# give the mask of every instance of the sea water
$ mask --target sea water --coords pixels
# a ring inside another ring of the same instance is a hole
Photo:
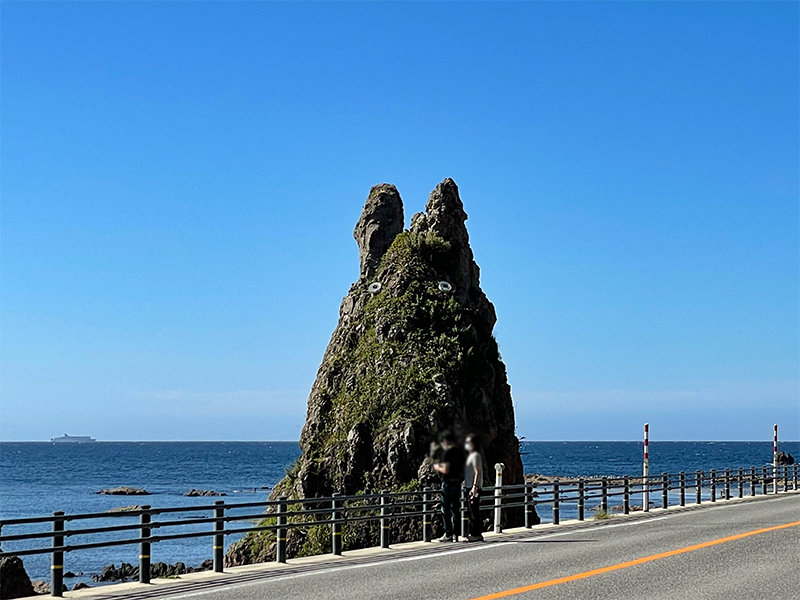
[[[0,519],[50,515],[57,509],[69,514],[104,511],[126,505],[149,504],[155,507],[210,505],[216,498],[193,498],[182,496],[191,488],[210,490],[226,494],[225,501],[229,503],[266,500],[272,488],[299,457],[299,445],[293,442],[98,442],[85,444],[0,443]],[[525,472],[566,477],[603,475],[616,476],[641,474],[642,444],[635,442],[522,442],[521,449]],[[772,442],[650,442],[650,473],[673,472],[760,466],[772,461]],[[107,564],[138,561],[138,546],[130,545],[68,553],[65,557],[65,570],[85,574],[68,582],[87,581]],[[192,567],[211,557],[211,537],[160,542],[152,547],[153,561],[182,562]],[[25,567],[33,579],[48,579],[50,555],[24,556]],[[122,485],[145,488],[150,496],[109,496],[96,494],[100,489]],[[70,528],[136,522],[132,519],[109,519],[69,524]],[[781,449],[800,459],[800,443],[781,443]],[[30,547],[31,542],[7,542],[2,545],[5,551]],[[207,524],[197,524],[182,531],[202,531],[211,527]],[[7,527],[3,534],[25,532],[26,527]],[[562,508],[562,519],[570,518],[572,508],[567,505]],[[88,538],[73,537],[71,543],[89,542]],[[543,520],[548,520],[550,509],[542,506]],[[226,536],[226,545],[235,540],[235,536]],[[185,513],[176,517],[190,519]],[[31,526],[27,530],[42,530]]]

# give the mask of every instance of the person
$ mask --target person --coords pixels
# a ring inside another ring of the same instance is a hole
[[[465,458],[463,449],[457,445],[454,433],[445,430],[440,437],[440,443],[443,450],[441,462],[434,464],[434,470],[439,473],[442,480],[442,508],[445,532],[437,541],[442,542],[453,542],[458,541],[458,535],[460,508],[461,485],[463,481]]]
[[[464,485],[467,491],[469,524],[468,541],[472,542],[483,541],[482,530],[482,522],[480,512],[481,489],[483,481],[483,464],[478,437],[474,434],[469,434],[466,439],[465,449],[468,453],[464,471]]]

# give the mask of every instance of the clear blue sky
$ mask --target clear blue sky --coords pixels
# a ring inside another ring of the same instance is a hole
[[[234,440],[297,439],[304,419],[306,398],[359,259],[351,233],[371,184],[396,183],[410,219],[439,180],[452,176],[460,187],[484,289],[498,310],[496,335],[509,372],[520,434],[530,440],[639,439],[642,422],[650,421],[653,439],[769,439],[776,421],[784,438],[800,439],[799,76],[798,3],[301,3],[3,3],[0,24],[2,392],[0,437],[5,440],[42,440],[65,432],[121,440]]]

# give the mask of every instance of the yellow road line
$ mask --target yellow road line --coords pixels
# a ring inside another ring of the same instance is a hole
[[[494,600],[564,583],[588,578],[597,575],[631,567],[653,561],[737,540],[764,533],[800,526],[800,521],[759,529],[697,544],[617,564],[572,575],[482,596],[470,600]]]

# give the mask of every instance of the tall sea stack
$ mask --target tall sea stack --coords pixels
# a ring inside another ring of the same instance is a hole
[[[505,463],[504,482],[521,484],[523,477],[510,388],[492,331],[496,320],[495,309],[479,286],[479,269],[474,260],[465,223],[467,217],[454,180],[447,178],[430,193],[425,212],[413,215],[410,229],[404,231],[403,201],[394,185],[378,184],[371,189],[354,234],[360,252],[360,276],[341,303],[339,322],[331,338],[309,396],[306,421],[300,438],[301,458],[274,491],[272,497],[306,498],[371,491],[408,489],[435,483],[430,458],[431,443],[442,429],[453,429],[458,433],[476,432],[481,438],[489,477],[496,462]],[[228,553],[229,565],[270,559],[269,536],[253,534],[231,547]],[[289,545],[290,555],[312,554],[316,543],[324,551],[324,536],[315,542],[297,529]],[[365,536],[352,535],[350,545],[367,544]]]

